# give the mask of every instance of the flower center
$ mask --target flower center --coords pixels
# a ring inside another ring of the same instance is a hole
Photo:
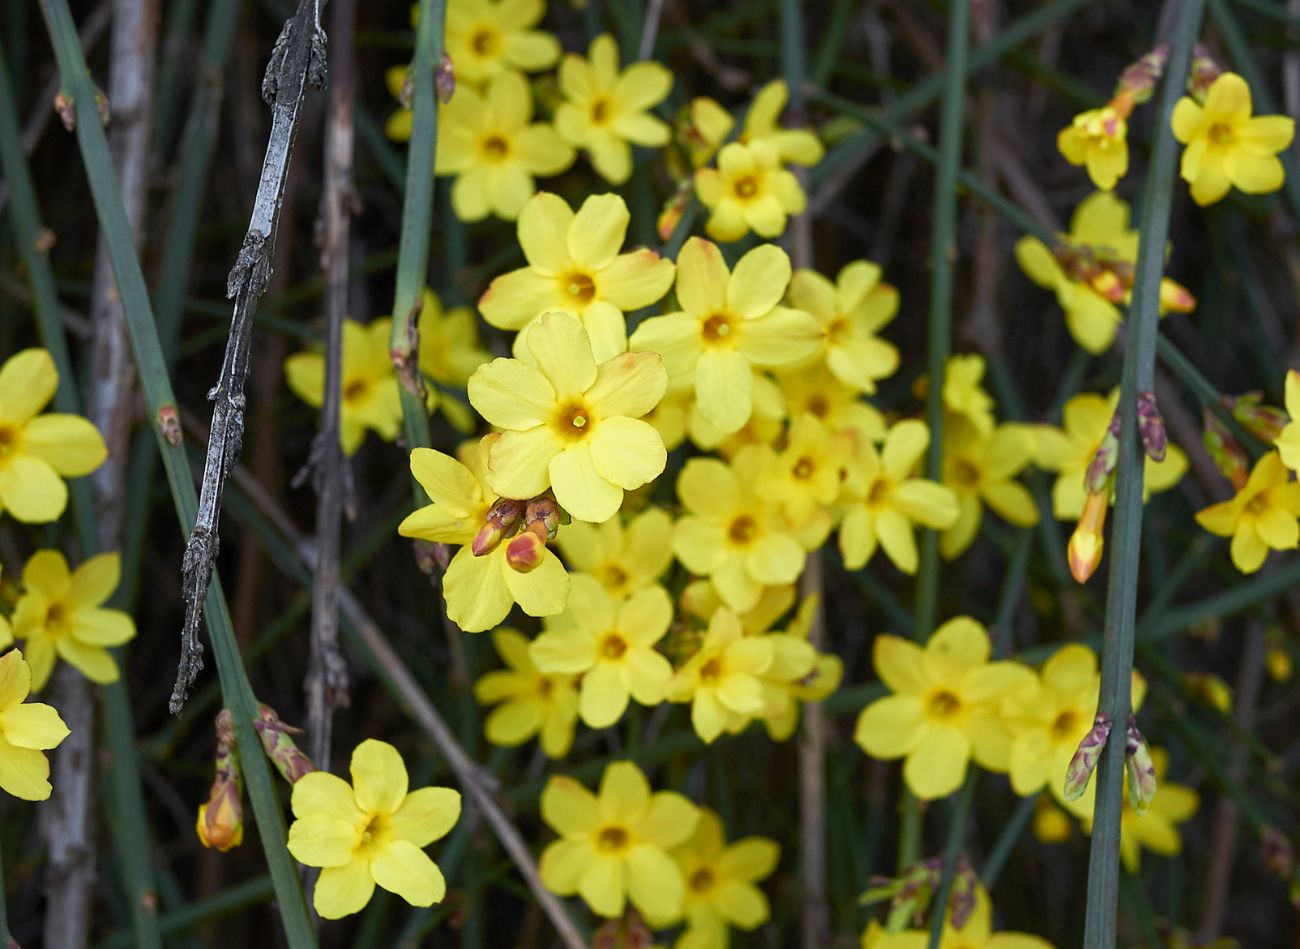
[[[842,317],[837,317],[831,321],[826,330],[827,338],[828,342],[832,344],[839,344],[844,342],[849,335],[850,331],[849,321]]]
[[[961,710],[962,704],[960,699],[953,693],[945,689],[940,689],[930,695],[927,704],[927,710],[933,718],[948,719],[954,716]]]
[[[1248,502],[1245,507],[1245,511],[1250,514],[1255,516],[1259,516],[1263,514],[1267,507],[1267,503],[1262,495],[1257,495]]]
[[[1078,717],[1072,710],[1065,710],[1058,714],[1052,725],[1052,733],[1059,740],[1065,740],[1070,738],[1078,732]]]
[[[383,831],[382,818],[378,815],[372,815],[369,820],[358,841],[355,852],[359,855],[365,857],[378,847],[381,842],[381,835]]]
[[[722,663],[720,657],[713,657],[703,664],[700,671],[700,677],[702,681],[715,682],[721,676],[722,670]]]
[[[733,189],[737,197],[747,200],[753,198],[758,192],[758,184],[755,178],[751,175],[746,175],[736,180],[733,186]]]
[[[617,660],[623,657],[627,650],[627,643],[620,633],[614,632],[607,632],[602,638],[599,649],[600,654],[604,659]]]
[[[953,479],[960,485],[972,487],[979,483],[979,469],[973,464],[965,460],[957,460],[954,464],[952,470]]]
[[[689,879],[689,887],[693,892],[702,894],[712,889],[715,883],[715,876],[712,870],[707,867],[701,867],[692,873]]]
[[[486,58],[495,55],[497,48],[497,36],[495,31],[483,26],[475,32],[470,42],[471,49],[478,55]]]
[[[556,416],[553,423],[554,428],[562,435],[571,439],[578,440],[589,434],[593,427],[594,421],[587,407],[580,403],[573,403],[564,407]]]
[[[17,453],[21,442],[21,433],[18,427],[13,425],[0,425],[0,460],[8,455]]]
[[[605,125],[610,119],[611,115],[611,111],[609,100],[603,97],[599,97],[591,102],[589,109],[590,120],[593,124],[600,125]]]
[[[876,506],[884,504],[888,500],[890,493],[890,482],[885,478],[881,477],[874,480],[868,493],[867,500],[868,506]]]
[[[728,528],[728,536],[733,543],[739,545],[747,545],[754,539],[758,531],[758,524],[752,516],[745,514],[734,518]]]
[[[1213,123],[1208,132],[1208,137],[1211,143],[1217,146],[1226,147],[1231,146],[1234,142],[1235,136],[1231,127],[1224,123]]]
[[[602,577],[604,585],[610,589],[620,589],[626,585],[629,579],[628,574],[621,567],[616,564],[609,564],[604,567],[602,571]]]
[[[807,456],[802,456],[792,468],[792,473],[795,478],[799,480],[807,480],[811,478],[816,470],[815,462]]]
[[[486,159],[491,162],[498,163],[506,158],[510,150],[510,145],[506,137],[496,134],[485,137],[481,144],[481,149]]]
[[[536,688],[538,696],[542,701],[549,701],[553,695],[554,687],[553,681],[548,677],[544,676],[538,679]]]
[[[597,848],[605,853],[619,852],[629,845],[629,835],[623,827],[617,826],[607,826],[600,831],[597,836]]]
[[[44,626],[47,637],[54,638],[60,637],[67,632],[69,624],[69,614],[64,602],[55,602],[48,605],[46,610]]]
[[[595,296],[596,292],[594,281],[587,274],[575,273],[570,275],[561,282],[565,293],[574,301],[581,304],[590,303]]]
[[[734,326],[730,315],[723,313],[717,313],[708,318],[703,325],[702,332],[703,340],[707,343],[719,343],[730,341],[733,337]]]
[[[343,390],[343,398],[345,402],[353,403],[361,401],[370,393],[370,384],[369,380],[363,379],[354,379],[345,384]]]
[[[810,413],[819,418],[824,419],[829,415],[830,409],[830,404],[828,399],[823,395],[818,394],[811,397],[808,402],[806,407]]]

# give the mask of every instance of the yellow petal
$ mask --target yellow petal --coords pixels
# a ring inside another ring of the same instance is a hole
[[[571,268],[574,262],[569,250],[568,237],[575,214],[561,197],[547,192],[540,192],[531,198],[519,214],[517,229],[520,245],[531,267],[540,275],[553,276],[561,274]],[[479,305],[490,322],[484,305],[486,295]]]
[[[595,523],[603,522],[616,514],[623,501],[623,488],[605,476],[594,460],[597,440],[594,434],[590,441],[573,445],[554,455],[549,464],[549,480],[559,504],[574,518]],[[617,427],[601,450],[602,463],[612,471],[633,481],[640,475],[648,472],[647,468],[638,467],[635,461],[626,457],[622,449],[631,444],[635,436]],[[605,419],[599,424],[602,429],[620,420],[632,426],[643,426],[650,433],[643,436],[639,428],[634,430],[641,437],[634,444],[658,444],[662,452],[662,442],[657,432],[646,423],[629,419]],[[666,453],[656,458],[661,472]]]
[[[446,835],[459,819],[462,803],[460,793],[452,789],[440,787],[424,787],[408,793],[399,808],[385,823],[386,828],[393,837],[410,843],[417,847],[424,847]]]
[[[958,731],[945,727],[931,727],[914,750],[908,755],[904,768],[904,778],[909,788],[922,800],[932,800],[945,797],[957,790],[965,776],[970,756],[970,744],[968,739]]]
[[[554,776],[548,781],[541,797],[541,811],[543,818],[550,827],[562,836],[575,837],[587,835],[597,827],[599,815],[597,798],[592,793],[575,780],[564,776]]]
[[[0,732],[8,742],[16,747],[38,750],[54,749],[69,735],[69,730],[57,711],[51,706],[39,703],[13,705],[0,713]]]
[[[892,695],[877,700],[868,705],[858,717],[853,740],[869,755],[880,759],[889,760],[907,756],[918,746],[928,730],[924,717],[924,707],[921,700],[911,695]]]
[[[375,882],[383,888],[400,896],[413,906],[429,906],[444,899],[446,887],[443,875],[431,858],[415,845],[404,840],[392,840],[378,850],[371,861],[370,870]]]
[[[322,919],[338,919],[358,912],[369,903],[375,886],[368,860],[354,859],[347,864],[323,869],[316,883],[312,904]]]
[[[528,345],[538,368],[553,388],[556,399],[561,401],[576,398],[591,387],[596,378],[597,370],[592,354],[590,340],[580,321],[567,313],[553,312],[544,315],[536,326],[531,327],[528,337]]]
[[[642,845],[632,848],[627,857],[627,878],[628,894],[632,903],[650,919],[671,918],[680,912],[685,890],[681,871],[675,862],[662,850],[654,846]]]
[[[667,373],[658,354],[651,352],[630,352],[618,356],[603,363],[598,367],[594,383],[585,393],[584,400],[603,417],[622,416],[638,419],[652,410],[662,399],[667,387]]]
[[[23,702],[27,697],[31,688],[31,671],[20,650],[9,650],[0,657],[0,710],[11,708]]]
[[[44,754],[36,750],[15,747],[0,735],[0,789],[20,799],[32,801],[43,801],[49,799],[52,789],[49,780],[49,764]]]
[[[1211,86],[1206,96],[1204,106],[1206,114],[1216,120],[1228,118],[1250,118],[1252,109],[1250,88],[1241,76],[1230,72],[1225,72],[1218,77]]]
[[[116,551],[97,555],[79,565],[70,578],[70,588],[66,600],[69,605],[97,607],[108,600],[119,584],[121,559]]]
[[[15,353],[0,366],[0,411],[5,422],[20,424],[36,416],[52,399],[58,384],[58,375],[53,359],[47,350],[39,348],[29,348]]]
[[[350,769],[356,802],[361,809],[369,814],[386,816],[395,813],[400,807],[407,793],[408,781],[407,771],[401,756],[391,744],[375,739],[367,739],[356,747],[351,758]]]
[[[56,520],[63,513],[67,503],[67,490],[65,484],[50,464],[30,455],[10,456],[0,470],[0,506],[19,521],[27,523],[46,523]]]
[[[594,273],[609,265],[618,254],[624,241],[630,217],[626,204],[618,194],[590,195],[578,211],[567,233],[568,250],[575,263],[587,273]]]
[[[727,287],[727,297],[731,311],[741,319],[752,320],[766,315],[781,301],[791,280],[791,267],[788,255],[779,247],[765,243],[749,251],[739,261],[729,279]]]
[[[358,829],[352,824],[327,814],[317,813],[295,820],[290,827],[286,845],[290,853],[303,865],[315,867],[341,867],[351,861],[360,836]]]
[[[101,435],[92,423],[77,415],[51,413],[32,419],[24,428],[22,439],[23,451],[46,462],[63,477],[77,477],[86,475],[97,469],[107,457],[107,448]]]
[[[558,396],[555,390],[545,376],[536,368],[514,359],[497,358],[475,371],[468,383],[468,394],[472,405],[490,423],[506,430],[526,430],[547,420],[554,411]]]
[[[727,305],[727,284],[730,274],[720,251],[716,245],[697,237],[692,237],[684,245],[677,258],[677,282],[676,291],[679,302],[685,311],[702,318],[706,318],[725,309]]]
[[[611,763],[603,774],[599,792],[599,817],[606,822],[626,821],[639,818],[647,812],[651,798],[649,785],[643,773],[635,764],[625,761]]]
[[[511,569],[505,562],[505,544],[494,550],[495,569],[503,575],[508,592],[526,614],[536,617],[555,615],[563,610],[569,594],[570,579],[559,559],[549,548],[545,550],[541,564],[529,573],[523,574]]]

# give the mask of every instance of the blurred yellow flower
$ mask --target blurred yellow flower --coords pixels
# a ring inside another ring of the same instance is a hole
[[[535,73],[550,68],[559,58],[561,50],[557,37],[543,30],[533,29],[546,13],[544,0],[450,0],[446,7],[444,40],[446,53],[453,63],[458,82],[481,83],[511,69]]]
[[[1103,191],[1111,191],[1118,180],[1126,174],[1128,168],[1127,117],[1120,114],[1111,104],[1101,108],[1087,110],[1075,116],[1071,124],[1059,132],[1057,141],[1058,149],[1072,166],[1086,166],[1089,175],[1095,186]]]
[[[398,382],[390,354],[391,319],[381,318],[365,324],[349,319],[342,323],[342,369],[340,415],[340,441],[346,455],[355,455],[369,429],[386,441],[393,441],[401,429],[402,415]],[[284,364],[286,380],[291,390],[312,408],[320,408],[324,402],[325,361],[323,352],[315,350],[289,355]],[[430,407],[437,404],[437,391],[430,390]]]
[[[938,945],[939,949],[1052,949],[1051,944],[1039,937],[1017,932],[992,932],[992,907],[987,891],[982,885],[977,884],[975,890],[975,905],[960,929],[952,925],[952,903],[949,904],[944,926]],[[883,932],[873,933],[869,944],[865,933],[863,937],[863,949],[915,949],[927,949],[931,945],[929,931],[912,929],[895,933]]]
[[[1252,470],[1247,483],[1231,500],[1212,505],[1196,513],[1196,522],[1213,535],[1232,538],[1231,555],[1233,563],[1243,573],[1253,573],[1261,567],[1269,550],[1291,550],[1300,546],[1300,483],[1290,480],[1290,474],[1277,452],[1270,452],[1259,459]]]
[[[643,773],[632,762],[616,762],[606,767],[597,796],[569,777],[551,776],[540,799],[543,820],[561,837],[545,848],[538,867],[543,884],[562,897],[578,894],[597,915],[611,918],[621,916],[628,901],[650,919],[676,919],[681,913],[686,889],[680,868],[666,851],[684,842],[694,831],[699,812],[681,793],[664,791],[653,793]]]
[[[795,417],[803,413],[810,414],[822,421],[832,431],[849,435],[856,445],[865,442],[881,442],[885,439],[886,429],[884,417],[877,408],[860,397],[859,392],[835,378],[825,365],[797,371],[781,371],[776,376],[790,416]]]
[[[765,238],[777,238],[785,229],[788,216],[802,213],[806,205],[806,196],[795,175],[781,166],[777,149],[766,142],[756,141],[747,145],[735,141],[724,145],[718,155],[718,168],[701,168],[695,174],[695,188],[702,204],[711,212],[704,229],[713,239],[725,242],[736,241],[751,231]]]
[[[631,519],[625,526],[618,515],[599,525],[575,521],[558,534],[558,543],[572,569],[593,576],[610,595],[621,598],[655,583],[667,569],[672,559],[671,544],[672,518],[662,508],[651,507]]]
[[[476,632],[495,627],[503,620],[516,601],[528,615],[541,616],[558,614],[564,607],[569,591],[569,578],[558,558],[544,546],[540,565],[526,573],[513,569],[506,558],[507,545],[501,542],[482,556],[475,556],[470,547],[496,497],[486,486],[487,458],[496,436],[485,437],[465,455],[468,465],[433,449],[417,448],[411,452],[410,471],[432,502],[409,514],[398,527],[399,535],[439,543],[461,546],[451,560],[442,582],[448,618],[466,632]]]
[[[787,129],[778,124],[789,98],[788,86],[783,79],[767,82],[757,93],[745,114],[744,125],[737,141],[746,144],[761,142],[774,147],[782,163],[810,166],[820,161],[825,150],[815,132],[807,129]],[[706,163],[726,138],[734,124],[731,114],[716,101],[707,97],[698,97],[690,102],[690,126],[695,146],[692,150],[696,165]]]
[[[712,458],[693,458],[686,463],[678,479],[677,492],[686,512],[673,526],[672,547],[677,558],[692,574],[709,577],[724,602],[732,609],[743,613],[756,605],[764,588],[793,583],[802,571],[806,553],[776,508],[756,495],[756,482],[771,451],[757,445],[742,447],[731,464]]]
[[[63,659],[96,683],[105,684],[119,679],[118,666],[106,647],[121,645],[136,635],[134,620],[124,611],[102,607],[120,582],[120,555],[114,552],[97,555],[70,572],[62,552],[41,549],[31,556],[24,567],[22,581],[26,591],[16,602],[12,617],[13,636],[23,640],[26,658],[31,668],[31,689],[39,690],[47,683],[57,657]]]
[[[691,719],[696,732],[706,744],[711,743],[724,731],[736,733],[763,710],[763,689],[760,677],[774,662],[774,646],[768,636],[746,637],[738,616],[729,609],[721,608],[714,613],[699,649],[670,679],[664,689],[665,698],[673,702],[692,702]]]
[[[630,176],[632,167],[631,144],[652,147],[665,145],[670,137],[670,127],[649,112],[666,98],[672,85],[672,73],[658,62],[635,62],[620,72],[617,43],[610,34],[601,34],[591,42],[588,59],[572,53],[565,56],[559,70],[559,85],[565,101],[557,108],[555,116],[556,128],[567,143],[586,150],[597,172],[611,184],[623,184]]]
[[[948,416],[962,420],[970,425],[980,436],[991,437],[996,423],[993,398],[981,385],[987,366],[983,355],[973,354],[952,354],[946,363],[943,396],[944,409]]]
[[[356,747],[351,757],[351,784],[328,772],[316,771],[306,774],[293,785],[291,805],[295,819],[289,829],[287,847],[295,859],[306,866],[323,868],[316,883],[312,905],[323,919],[337,919],[359,912],[370,901],[376,884],[415,906],[429,906],[444,899],[446,883],[440,870],[422,849],[449,832],[460,816],[462,796],[455,790],[432,786],[409,792],[406,766],[396,748],[384,742],[368,738]]]
[[[58,519],[67,505],[67,489],[62,479],[87,475],[99,467],[107,456],[107,448],[99,432],[90,421],[76,415],[56,413],[39,414],[55,395],[59,376],[51,356],[45,349],[31,348],[12,355],[0,368],[0,514],[7,510],[16,520],[29,523],[46,523]]]
[[[681,311],[644,320],[631,337],[630,348],[661,353],[673,388],[693,386],[699,412],[723,433],[735,432],[747,422],[753,409],[754,368],[790,365],[813,353],[822,337],[815,321],[807,313],[779,305],[792,276],[787,253],[773,245],[760,245],[743,256],[730,272],[717,245],[692,237],[679,253],[676,292]]]
[[[664,469],[667,454],[658,431],[640,418],[656,406],[666,391],[667,377],[660,356],[651,352],[624,353],[597,363],[587,331],[577,319],[565,312],[547,313],[527,336],[528,360],[499,358],[477,370],[467,386],[471,403],[487,421],[505,431],[491,448],[487,481],[500,496],[525,500],[552,488],[561,507],[578,520],[600,523],[617,514],[625,493],[654,480]]]
[[[768,446],[776,442],[782,433],[787,412],[784,397],[779,386],[769,374],[760,371],[753,374],[753,386],[751,396],[752,410],[746,423],[734,431],[725,430],[716,425],[704,413],[691,392],[688,397],[690,404],[687,421],[687,431],[693,444],[705,451],[715,451],[723,457],[730,458],[744,445],[753,444]]]
[[[0,656],[0,789],[23,800],[44,801],[50,797],[52,790],[49,780],[50,767],[43,751],[55,748],[68,736],[69,730],[55,709],[47,704],[25,702],[31,690],[32,673],[20,650],[13,649]]]
[[[903,420],[890,427],[880,452],[870,443],[860,443],[848,466],[843,495],[839,503],[844,515],[840,528],[839,542],[846,568],[855,570],[869,563],[879,545],[899,570],[910,575],[917,570],[918,556],[914,534],[914,524],[937,529],[947,529],[955,523],[959,513],[957,499],[950,489],[935,482],[911,476],[928,445],[929,433],[924,423],[916,420]]]
[[[444,310],[436,294],[426,288],[423,293],[422,304],[417,323],[419,342],[418,364],[422,373],[436,384],[463,390],[474,370],[492,358],[480,342],[477,321],[471,309],[465,306]],[[474,424],[473,414],[467,404],[456,398],[440,394],[435,403],[461,433],[472,431]]]
[[[670,662],[653,647],[666,635],[674,611],[668,593],[659,585],[648,586],[624,599],[610,596],[593,576],[576,573],[572,578],[571,594],[564,613],[546,622],[546,631],[535,640],[529,652],[533,661],[543,672],[581,675],[579,715],[592,728],[607,728],[621,719],[631,698],[643,705],[654,706],[663,701],[665,684],[673,673]]]
[[[726,949],[730,943],[728,929],[732,927],[748,932],[770,919],[770,907],[766,896],[756,884],[773,873],[779,861],[781,848],[770,838],[753,836],[727,844],[721,818],[711,809],[701,808],[695,830],[690,838],[670,852],[685,880],[684,913],[687,927],[675,944],[675,949]]]
[[[871,261],[859,260],[846,265],[839,273],[834,283],[814,270],[800,269],[794,273],[789,290],[789,297],[794,306],[809,313],[820,325],[824,335],[819,357],[823,358],[831,373],[843,384],[864,393],[875,393],[877,381],[893,374],[898,369],[899,355],[897,348],[877,336],[878,331],[895,317],[899,304],[898,290],[880,280],[881,268]]]
[[[843,676],[843,663],[834,652],[818,653],[808,641],[813,620],[819,605],[819,597],[813,595],[804,599],[785,631],[767,635],[774,647],[774,662],[762,676],[764,692],[763,722],[773,741],[786,741],[793,733],[799,718],[800,703],[821,702],[838,688]]]
[[[493,646],[508,668],[490,672],[479,678],[474,687],[475,698],[482,705],[496,704],[484,723],[485,735],[492,744],[507,747],[519,746],[537,734],[544,753],[551,758],[563,758],[572,744],[578,711],[578,696],[575,677],[567,674],[549,674],[538,669],[530,657],[528,640],[516,630],[503,627],[492,632]]]
[[[1277,154],[1289,147],[1294,138],[1295,120],[1283,115],[1252,116],[1251,90],[1243,78],[1235,73],[1225,72],[1216,79],[1206,95],[1203,106],[1188,96],[1180,99],[1173,110],[1171,122],[1175,137],[1186,146],[1181,162],[1181,177],[1190,183],[1193,200],[1200,206],[1212,204],[1223,198],[1232,187],[1249,194],[1267,193],[1282,188],[1285,172]]]
[[[495,327],[521,331],[514,342],[517,356],[526,344],[526,331],[546,312],[558,309],[578,317],[591,337],[594,356],[599,363],[627,350],[626,311],[649,306],[663,297],[673,282],[675,264],[647,248],[621,253],[630,217],[625,201],[616,194],[590,195],[575,214],[562,198],[544,191],[531,198],[518,217],[518,238],[529,265],[495,278],[478,303],[485,320]]]
[[[1287,414],[1291,418],[1274,442],[1283,463],[1294,472],[1300,470],[1300,372],[1289,370],[1285,382],[1285,399]]]
[[[951,489],[957,500],[958,518],[939,540],[943,557],[951,559],[963,553],[975,539],[985,503],[1013,526],[1024,528],[1038,523],[1038,512],[1031,494],[1016,478],[1034,458],[1033,432],[1027,425],[1000,424],[991,435],[983,436],[963,418],[953,418],[944,426],[943,483]]]
[[[946,797],[961,785],[971,758],[987,770],[1007,771],[1011,738],[999,715],[1003,698],[1032,685],[1035,674],[1025,666],[1009,661],[989,662],[991,644],[985,628],[970,617],[959,617],[942,624],[923,647],[904,638],[887,634],[877,635],[873,647],[873,665],[891,694],[871,703],[860,713],[854,739],[869,756],[886,760],[906,758],[903,774],[908,787],[923,801]]]
[[[774,456],[756,484],[760,496],[779,505],[793,527],[803,527],[832,504],[839,495],[845,467],[853,450],[852,440],[846,435],[835,435],[814,416],[804,413],[793,420],[787,432],[785,445],[780,453]]]
[[[549,123],[533,123],[533,98],[525,78],[517,72],[504,72],[491,79],[483,94],[468,85],[459,86],[450,102],[440,109],[435,174],[455,176],[451,199],[457,217],[465,221],[480,221],[491,215],[507,220],[515,220],[536,190],[534,176],[558,175],[572,163],[575,154]]]

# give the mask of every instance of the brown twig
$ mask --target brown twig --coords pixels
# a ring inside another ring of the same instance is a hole
[[[335,42],[332,83],[329,94],[325,134],[322,265],[326,274],[325,382],[319,432],[313,444],[311,464],[317,496],[315,541],[316,561],[312,598],[310,656],[305,684],[309,754],[319,768],[329,770],[333,711],[348,704],[347,668],[338,646],[339,551],[345,488],[345,460],[340,443],[340,416],[342,396],[342,330],[348,307],[348,254],[352,184],[354,65],[352,42],[356,0],[335,0],[330,23]]]
[[[96,871],[94,812],[96,761],[94,751],[96,707],[92,686],[80,671],[64,664],[54,677],[58,707],[73,731],[57,751],[53,765],[55,789],[45,825],[49,843],[49,895],[44,928],[45,945],[76,948],[87,945]],[[135,374],[121,306],[105,242],[101,234],[96,254],[90,312],[93,333],[86,413],[105,438],[109,455],[91,479],[100,549],[119,549],[122,543],[124,490]],[[111,147],[120,176],[123,203],[138,245],[147,189],[147,153],[152,105],[158,11],[157,0],[113,0],[112,9],[111,53],[108,93],[113,112]]]
[[[267,285],[293,145],[308,82],[319,88],[325,83],[325,35],[320,24],[321,0],[300,0],[294,17],[286,23],[277,39],[262,82],[262,96],[272,107],[272,124],[248,231],[227,281],[227,296],[234,299],[230,331],[219,379],[208,395],[214,406],[196,520],[187,543],[183,561],[182,594],[186,607],[177,677],[169,705],[172,714],[180,713],[190,686],[203,666],[198,630],[219,547],[218,521],[225,480],[240,454],[244,425],[244,387],[251,361],[251,331],[258,303]]]

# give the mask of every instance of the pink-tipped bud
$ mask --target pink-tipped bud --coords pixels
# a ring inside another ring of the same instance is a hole
[[[527,502],[523,518],[523,528],[544,537],[548,541],[555,539],[561,521],[562,511],[554,497],[548,492]]]
[[[1232,484],[1236,491],[1240,491],[1246,486],[1249,476],[1250,462],[1244,450],[1218,416],[1207,407],[1203,412],[1203,443],[1208,453],[1218,469]]]
[[[1139,435],[1147,456],[1156,462],[1161,462],[1166,458],[1167,438],[1164,422],[1157,405],[1154,391],[1146,391],[1138,393],[1137,404],[1137,420]]]
[[[1112,268],[1100,269],[1090,280],[1089,284],[1100,296],[1113,303],[1122,303],[1129,293],[1129,286],[1125,282],[1122,275]]]
[[[1115,98],[1126,100],[1134,104],[1146,102],[1151,98],[1154,88],[1161,76],[1168,59],[1169,49],[1167,44],[1160,44],[1130,65],[1122,72],[1117,84]]]
[[[1187,82],[1187,90],[1196,101],[1203,102],[1211,87],[1223,71],[1204,46],[1198,43],[1194,47]]]
[[[542,538],[530,530],[522,532],[509,542],[506,549],[506,560],[510,567],[520,573],[528,573],[537,568],[542,562],[545,554],[546,546]]]
[[[1094,720],[1093,727],[1081,741],[1068,766],[1063,791],[1066,801],[1078,800],[1085,792],[1110,734],[1112,723],[1110,716],[1104,713],[1098,713]]]
[[[522,500],[499,498],[489,509],[484,519],[484,523],[475,536],[471,544],[471,551],[476,556],[483,556],[495,549],[499,544],[515,530],[524,514],[528,502]]]
[[[447,105],[453,97],[456,87],[456,81],[451,58],[444,52],[440,63],[435,71],[435,87],[437,96],[441,105]]]
[[[1130,802],[1135,811],[1140,815],[1147,812],[1157,791],[1157,783],[1154,765],[1149,748],[1137,726],[1134,717],[1129,715],[1126,731],[1126,767],[1128,775],[1128,789]]]
[[[1197,305],[1197,299],[1184,287],[1172,279],[1163,278],[1160,285],[1160,312],[1191,313]]]
[[[1109,504],[1108,492],[1088,493],[1083,511],[1077,526],[1069,541],[1067,553],[1071,573],[1078,584],[1086,583],[1100,565],[1104,546],[1103,530]]]
[[[302,730],[284,723],[273,708],[262,704],[259,708],[259,716],[253,724],[267,755],[283,778],[292,785],[303,776],[316,770],[310,759],[298,748],[291,735],[300,734]]]
[[[1120,428],[1120,416],[1116,411],[1094,455],[1085,471],[1085,489],[1091,494],[1108,494],[1110,478],[1116,467],[1118,458],[1118,439]]]

